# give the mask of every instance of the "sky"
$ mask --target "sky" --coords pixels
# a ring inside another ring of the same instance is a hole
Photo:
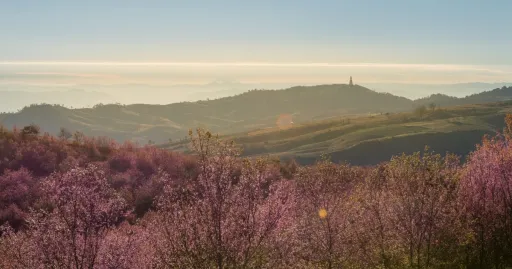
[[[154,1],[63,0],[29,1],[18,0],[0,2],[0,90],[12,84],[47,84],[122,83],[171,84],[205,83],[220,79],[254,83],[346,83],[349,75],[359,82],[443,83],[512,81],[512,15],[512,1],[486,1],[466,0],[462,1],[410,0],[305,1],[297,0],[224,1],[220,0]]]

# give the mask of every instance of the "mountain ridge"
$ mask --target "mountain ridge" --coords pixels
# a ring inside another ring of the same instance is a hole
[[[352,86],[341,84],[306,86],[299,86],[281,90],[253,90],[232,96],[215,99],[192,102],[182,102],[165,105],[143,104],[121,105],[117,104],[97,105],[91,108],[70,109],[57,105],[60,116],[57,120],[47,114],[48,104],[28,106],[16,113],[3,113],[0,117],[0,123],[6,127],[23,126],[34,123],[40,125],[41,130],[54,134],[62,127],[75,131],[80,131],[88,135],[107,135],[119,141],[127,140],[164,142],[170,139],[180,139],[186,135],[189,128],[204,127],[216,132],[227,133],[274,126],[279,116],[285,114],[293,115],[295,122],[312,121],[318,119],[341,115],[360,113],[411,110],[411,102],[405,98],[394,96],[390,94],[374,92],[361,86]]]
[[[327,84],[312,86],[296,86],[281,90],[253,90],[227,97],[191,102],[181,102],[164,105],[144,104],[121,105],[117,104],[98,104],[91,108],[70,109],[65,107],[45,104],[28,106],[16,113],[0,113],[0,123],[8,128],[15,126],[20,127],[32,124],[40,125],[42,131],[57,134],[61,127],[74,131],[79,131],[91,136],[108,136],[119,141],[132,140],[143,143],[150,141],[160,143],[184,138],[190,128],[202,127],[218,133],[225,134],[275,127],[279,118],[284,114],[291,118],[294,123],[305,123],[334,117],[367,114],[380,114],[410,111],[419,106],[434,103],[439,107],[463,104],[464,102],[477,103],[506,100],[512,96],[512,87],[504,87],[460,98],[443,95],[432,95],[427,98],[414,100],[386,93],[376,92],[365,87],[357,85],[352,86],[345,84]]]

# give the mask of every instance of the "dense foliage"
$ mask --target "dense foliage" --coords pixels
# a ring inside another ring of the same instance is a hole
[[[88,138],[78,133],[54,137],[42,133],[34,126],[12,131],[0,130],[0,268],[506,268],[512,266],[512,117],[507,117],[508,125],[503,135],[485,139],[464,163],[453,154],[443,157],[428,150],[410,155],[402,155],[373,167],[359,167],[322,161],[310,166],[299,166],[292,162],[283,164],[271,159],[242,159],[238,147],[201,130],[190,134],[194,155],[185,155],[149,147],[141,147],[128,143],[120,145],[103,138]]]

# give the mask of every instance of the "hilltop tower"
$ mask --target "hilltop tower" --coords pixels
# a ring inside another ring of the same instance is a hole
[[[353,83],[351,75],[350,77],[349,86],[353,86]]]

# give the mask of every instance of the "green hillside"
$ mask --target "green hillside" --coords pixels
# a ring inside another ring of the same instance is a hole
[[[188,132],[189,128],[202,127],[225,134],[273,126],[281,115],[289,115],[294,123],[307,122],[334,116],[375,112],[393,112],[410,110],[413,106],[412,100],[383,93],[378,93],[357,85],[320,85],[308,87],[295,87],[283,90],[254,90],[235,96],[211,100],[160,105],[137,104],[133,105],[98,105],[93,108],[73,109],[51,105],[33,105],[25,108],[18,112],[0,115],[0,123],[9,128],[15,126],[22,127],[33,123],[39,125],[43,131],[56,135],[62,126],[72,131],[80,131],[89,136],[108,136],[119,141],[133,140],[145,143],[151,140],[159,143],[184,138]]]
[[[160,144],[170,141],[178,141],[186,137],[190,128],[202,127],[224,135],[247,132],[251,130],[269,131],[277,126],[284,127],[288,125],[305,125],[306,132],[299,136],[270,140],[265,146],[266,135],[258,136],[259,142],[252,142],[247,145],[247,151],[252,154],[280,152],[291,154],[299,153],[307,158],[320,152],[333,151],[353,147],[368,139],[382,139],[407,133],[421,133],[438,131],[428,126],[415,126],[404,124],[403,119],[404,115],[388,114],[410,111],[422,105],[428,106],[432,103],[441,108],[457,105],[492,102],[507,100],[512,97],[512,87],[505,87],[461,98],[450,97],[445,95],[435,95],[415,101],[385,93],[379,93],[358,85],[335,84],[337,85],[298,86],[282,90],[253,90],[234,96],[212,100],[177,103],[166,105],[151,105],[145,104],[123,105],[116,104],[98,105],[92,108],[71,109],[56,105],[32,105],[17,112],[0,114],[0,124],[8,128],[37,124],[43,132],[58,134],[62,126],[72,132],[79,131],[88,136],[107,136],[119,141],[130,140],[145,144],[151,141]],[[442,122],[444,116],[436,112],[436,120],[442,121],[433,125],[447,125]],[[350,117],[352,122],[340,121],[340,117]],[[368,120],[367,115],[380,115]],[[287,135],[286,131],[278,136]]]
[[[344,117],[307,124],[301,124],[285,130],[271,128],[225,136],[226,139],[231,139],[243,146],[245,156],[271,155],[286,159],[293,158],[304,164],[312,163],[323,155],[329,155],[333,161],[339,162],[346,161],[353,164],[374,164],[387,160],[392,156],[403,152],[410,153],[421,150],[427,145],[437,152],[444,153],[448,151],[463,156],[472,150],[485,134],[494,134],[502,129],[504,125],[504,115],[512,111],[512,101],[496,103],[460,106],[430,110],[420,117],[416,112],[410,112],[354,117]],[[173,143],[162,146],[176,150],[185,150],[185,143]]]

